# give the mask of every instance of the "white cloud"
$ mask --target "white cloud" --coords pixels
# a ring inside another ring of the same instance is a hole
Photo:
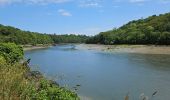
[[[13,3],[16,2],[14,3],[18,2],[21,2],[23,0],[0,0],[0,5],[4,5]]]
[[[59,9],[58,12],[60,15],[65,16],[71,16],[73,15],[69,12],[63,9]]]
[[[15,3],[28,3],[31,4],[29,3],[34,4],[44,4],[57,3],[63,3],[71,1],[72,0],[0,0],[0,5],[3,5]]]
[[[170,3],[170,0],[159,0],[161,3],[166,4]]]
[[[78,5],[81,7],[99,7],[101,6],[97,3],[91,3],[93,2],[89,3],[84,4],[86,3],[83,4]]]
[[[152,0],[113,0],[114,3],[126,2],[133,3],[142,3],[147,2]],[[157,0],[155,0],[155,1],[156,1]]]
[[[34,3],[34,4],[64,3],[70,1],[70,0],[25,0],[26,1],[31,3]],[[24,1],[24,0],[23,0]]]
[[[79,5],[81,7],[102,7],[101,2],[102,4],[102,0],[80,0]]]
[[[147,1],[149,0],[131,0],[128,2],[135,3],[142,3]]]

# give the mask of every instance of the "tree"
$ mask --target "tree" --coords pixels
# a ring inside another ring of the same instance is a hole
[[[170,13],[166,13],[158,16],[154,15],[149,17],[145,19],[133,20],[117,29],[108,31],[107,32],[103,32],[89,39],[91,40],[87,42],[89,43],[93,43],[110,44],[163,44],[170,44],[169,42],[170,40],[169,36],[170,30]]]

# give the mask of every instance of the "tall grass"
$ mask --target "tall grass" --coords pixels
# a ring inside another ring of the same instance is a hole
[[[60,87],[54,84],[50,83],[50,81],[49,81],[42,77],[43,78],[37,78],[33,76],[27,76],[26,78],[26,73],[27,73],[31,72],[26,67],[19,63],[11,64],[6,63],[5,60],[4,61],[2,57],[0,57],[0,100],[79,100],[78,96],[74,93],[70,91]]]
[[[22,98],[24,95],[24,90],[25,92],[29,83],[28,80],[27,81],[24,77],[25,70],[26,71],[24,67],[18,64],[10,65],[5,62],[1,59],[0,64],[0,99],[3,100],[16,100]]]

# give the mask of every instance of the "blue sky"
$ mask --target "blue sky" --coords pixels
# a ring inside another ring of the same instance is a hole
[[[26,30],[37,32],[45,33],[68,34],[79,34],[94,35],[99,33],[100,32],[110,30],[116,27],[118,27],[132,20],[142,18],[146,18],[146,17],[154,14],[158,14],[170,12],[170,0],[0,0],[0,24],[14,26],[21,29]]]

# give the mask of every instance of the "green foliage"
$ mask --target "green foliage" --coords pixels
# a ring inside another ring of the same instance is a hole
[[[19,46],[13,43],[0,43],[0,56],[4,57],[6,60],[7,61],[11,63],[17,62],[22,59],[24,54],[23,51],[22,47]]]
[[[158,44],[169,45],[170,43],[170,13],[165,13],[167,14],[162,14],[158,16],[154,15],[149,17],[145,19],[141,19],[132,21],[121,27],[120,28],[111,30],[112,31],[103,32],[93,37],[89,38],[86,42],[86,43],[90,43],[111,44]]]
[[[1,38],[0,42],[13,42],[17,44],[29,44],[33,45],[38,44],[49,44],[53,43],[53,42],[50,37],[51,36],[45,35],[47,34],[42,34],[34,32],[24,31],[21,30],[10,26],[6,26],[0,25],[0,40]]]
[[[89,37],[85,35],[72,35],[74,34],[68,35],[60,35],[52,34],[54,35],[50,35],[52,39],[54,42],[55,43],[85,43],[85,42]]]
[[[21,47],[16,45],[12,43],[3,43],[1,44],[0,45],[0,100],[79,100],[79,98],[76,93],[70,91],[55,84],[50,81],[49,81],[43,77],[36,77],[33,75],[28,73],[31,73],[29,69],[27,67],[29,66],[25,66],[17,61],[23,58],[23,51]],[[12,61],[12,65],[11,63]]]
[[[0,96],[0,100],[79,100],[78,96],[75,93],[60,87],[54,84],[50,83],[51,82],[43,78],[38,79],[34,79],[30,78],[29,79],[25,78],[25,73],[27,73],[28,72],[26,68],[26,67],[21,64],[16,63],[12,65],[4,62],[1,58],[0,61]]]
[[[50,100],[79,100],[78,96],[74,93],[65,89],[66,88],[62,88],[50,83],[49,82],[49,81],[43,79],[41,80],[40,81],[40,86],[41,88],[37,91],[35,97],[33,98],[36,98],[38,100],[45,100],[43,99]]]
[[[58,35],[42,34],[35,32],[23,31],[19,29],[9,26],[6,26],[0,25],[0,42],[10,42],[18,44],[26,45],[26,44],[30,45],[45,44],[62,43],[84,43],[88,37],[84,35]]]

